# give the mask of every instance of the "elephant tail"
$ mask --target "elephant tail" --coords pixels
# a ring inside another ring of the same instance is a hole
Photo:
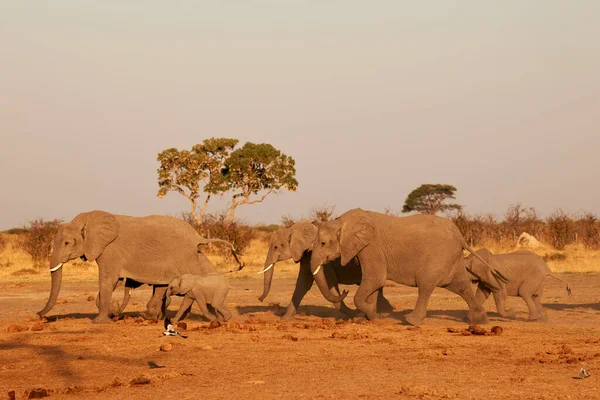
[[[554,275],[550,273],[547,276],[564,283],[566,286],[566,290],[569,297],[571,297],[572,293],[570,286],[568,282],[562,279],[557,277]]]
[[[469,246],[461,235],[462,248],[472,254],[476,258],[489,268],[490,268],[492,274],[498,281],[506,283],[508,282],[508,279],[499,271],[495,269],[490,265],[481,257]],[[474,275],[481,281],[482,281],[481,277],[475,275],[473,271],[468,268],[469,272]]]
[[[238,257],[243,255],[237,251],[233,245],[233,244],[225,240],[219,239],[209,239],[201,238],[201,239],[197,246],[200,252],[200,246],[205,245],[212,243],[219,243],[224,244],[231,248],[232,255],[239,267],[237,270],[233,270],[228,272],[235,272],[239,271],[244,268],[245,264],[240,261]]]

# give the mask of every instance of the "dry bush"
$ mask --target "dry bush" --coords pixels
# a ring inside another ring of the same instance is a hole
[[[29,225],[24,228],[26,232],[21,239],[20,246],[32,259],[34,261],[34,265],[38,267],[49,261],[49,257],[52,250],[53,241],[59,227],[64,222],[60,219],[55,219],[50,221],[46,221],[42,218],[37,219],[29,222]]]
[[[237,251],[242,253],[256,236],[256,231],[242,220],[238,219],[231,223],[227,222],[228,217],[225,213],[211,214],[205,214],[203,224],[199,227],[189,213],[183,213],[182,218],[196,229],[202,237],[209,238],[222,239],[231,242]],[[208,246],[213,253],[227,257],[231,256],[231,250],[227,246],[216,244]]]
[[[544,221],[539,218],[536,211],[533,207],[526,208],[519,203],[510,205],[504,216],[504,220],[502,223],[503,236],[512,241],[515,242],[522,232],[526,232],[538,239],[543,239],[545,231],[545,226]]]
[[[596,216],[592,213],[585,213],[580,219],[575,222],[576,226],[577,236],[585,248],[590,249],[600,249],[600,222]]]
[[[296,223],[296,220],[290,215],[285,215],[281,217],[281,226],[285,228],[286,228],[290,227]]]
[[[476,246],[481,245],[486,242],[490,242],[501,243],[503,236],[501,227],[492,214],[484,215],[469,216],[460,209],[451,219],[457,226],[463,235],[468,244],[472,246]]]
[[[548,217],[546,221],[547,222],[548,236],[549,242],[556,250],[563,250],[568,244],[575,243],[576,237],[574,222],[571,216],[560,209]]]
[[[309,214],[308,219],[322,223],[329,221],[335,217],[333,217],[335,206],[330,206],[325,204],[323,205],[314,207],[309,210]]]
[[[6,235],[0,234],[0,251],[2,251],[6,248],[8,244],[8,239],[4,236]]]

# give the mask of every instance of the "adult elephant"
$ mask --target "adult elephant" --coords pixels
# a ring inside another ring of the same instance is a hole
[[[312,250],[311,270],[322,293],[330,301],[339,301],[343,296],[335,296],[330,293],[322,270],[321,265],[341,256],[341,265],[346,265],[356,257],[362,269],[362,280],[354,298],[355,305],[370,321],[377,316],[373,294],[383,287],[387,279],[409,286],[418,287],[418,296],[415,309],[405,317],[407,322],[413,325],[420,325],[426,315],[428,300],[435,287],[443,287],[461,296],[469,305],[469,317],[472,323],[487,323],[486,312],[476,299],[472,290],[470,276],[464,267],[463,248],[481,259],[466,243],[459,230],[450,220],[430,215],[417,215],[406,217],[396,217],[359,209],[353,209],[343,214],[335,220],[324,223],[319,227]],[[494,270],[489,270],[494,276],[494,281],[488,283],[491,290],[499,290],[499,284],[495,279],[505,279]],[[481,260],[487,268],[491,267]]]
[[[63,263],[80,257],[86,260],[97,262],[99,273],[99,315],[93,320],[96,324],[109,322],[109,317],[112,293],[120,277],[126,277],[138,282],[154,285],[155,289],[152,302],[156,303],[164,297],[158,292],[163,292],[172,278],[188,273],[199,275],[206,275],[217,271],[205,255],[198,251],[197,245],[204,241],[192,226],[184,221],[169,216],[158,216],[136,217],[117,215],[97,210],[79,214],[71,221],[60,226],[55,239],[50,264],[52,283],[51,292],[46,305],[37,315],[43,316],[54,306],[61,287]],[[155,288],[160,287],[160,291]]]
[[[316,224],[310,221],[300,221],[289,227],[281,229],[273,234],[270,242],[269,249],[265,262],[264,277],[264,285],[263,294],[258,298],[262,302],[270,292],[274,269],[274,264],[292,258],[296,263],[300,263],[298,276],[292,298],[283,317],[285,319],[292,318],[296,313],[302,299],[311,288],[314,280],[310,270],[312,247],[318,229]],[[341,295],[337,284],[360,285],[362,273],[360,266],[352,260],[342,268],[339,257],[323,266],[323,272],[328,292],[335,296]],[[394,309],[383,295],[383,288],[378,290],[377,305],[378,312],[390,312]],[[342,300],[334,303],[336,309],[349,316],[356,316],[356,311],[346,306]]]

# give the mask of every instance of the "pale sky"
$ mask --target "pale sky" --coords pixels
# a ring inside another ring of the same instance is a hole
[[[600,214],[600,0],[419,1],[249,1],[58,1],[0,0],[0,169],[1,173],[0,230],[19,226],[36,217],[70,219],[80,212],[99,209],[125,215],[176,214],[189,208],[187,200],[176,193],[157,199],[157,153],[168,147],[188,148],[208,137],[236,137],[242,142],[270,143],[296,159],[299,191],[270,197],[263,204],[239,207],[239,215],[251,223],[278,223],[282,214],[300,215],[321,204],[335,205],[338,214],[356,206],[381,212],[386,207],[399,211],[407,194],[421,183],[448,183],[458,187],[458,200],[469,213],[493,212],[501,217],[509,204],[520,202],[546,215],[559,207],[571,212],[586,210]],[[214,201],[210,210],[219,210],[225,202]]]

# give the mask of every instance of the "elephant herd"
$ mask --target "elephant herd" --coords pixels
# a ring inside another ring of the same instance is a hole
[[[405,318],[409,324],[420,325],[426,316],[428,301],[435,287],[443,287],[461,296],[468,305],[468,318],[471,323],[487,323],[487,316],[483,304],[489,295],[493,294],[500,316],[514,318],[514,312],[505,308],[506,296],[521,296],[529,308],[529,320],[545,319],[540,300],[545,276],[553,276],[543,260],[531,252],[523,251],[493,256],[486,248],[476,252],[468,246],[457,227],[448,219],[427,215],[397,217],[354,208],[329,222],[300,221],[273,234],[265,261],[263,294],[258,298],[261,302],[269,295],[276,262],[292,259],[300,266],[294,292],[283,318],[293,318],[303,298],[315,282],[323,295],[341,312],[352,317],[361,312],[370,320],[392,313],[393,307],[382,294],[386,280],[418,288],[416,306]],[[97,262],[99,273],[98,315],[93,321],[97,323],[107,323],[111,314],[118,314],[126,306],[131,288],[144,284],[153,285],[153,294],[143,315],[147,318],[164,318],[172,295],[182,295],[184,299],[174,322],[186,316],[193,302],[197,302],[203,315],[209,319],[227,320],[231,315],[224,303],[230,286],[200,249],[200,245],[220,240],[208,240],[201,238],[195,229],[182,220],[165,216],[134,217],[115,215],[100,210],[78,214],[72,221],[61,225],[56,236],[50,263],[52,283],[50,296],[44,309],[38,313],[42,317],[54,306],[60,290],[63,263],[78,258]],[[354,297],[355,310],[343,303],[349,291],[340,292],[338,284],[359,285]],[[125,281],[125,295],[122,304],[111,300],[113,292],[121,281]],[[473,293],[473,282],[477,282],[477,292]],[[471,254],[466,259],[463,254],[464,249]]]

